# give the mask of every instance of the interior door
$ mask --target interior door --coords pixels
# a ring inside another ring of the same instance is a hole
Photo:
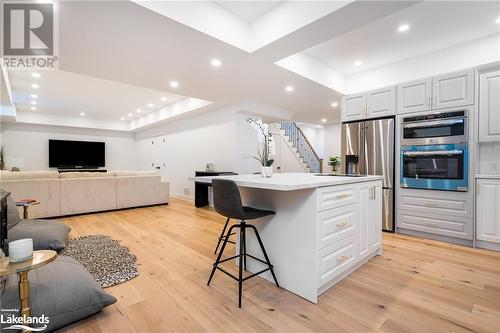
[[[394,179],[394,118],[389,118],[387,119],[382,119],[365,122],[366,150],[366,173],[369,175],[380,175],[384,177],[383,182],[383,188],[392,188]]]
[[[364,153],[365,148],[364,143],[364,122],[358,122],[354,123],[342,124],[342,145],[341,149],[342,157],[342,173],[348,173],[348,166],[350,162],[354,167],[351,173],[363,173],[364,169],[363,163],[365,162]]]

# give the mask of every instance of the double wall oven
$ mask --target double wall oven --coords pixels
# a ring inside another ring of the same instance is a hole
[[[469,159],[468,134],[468,109],[460,109],[460,110],[432,113],[416,116],[406,117],[401,120],[400,181],[401,187],[410,188],[456,191],[468,191],[468,163]]]

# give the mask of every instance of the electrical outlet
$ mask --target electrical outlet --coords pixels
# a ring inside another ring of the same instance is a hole
[[[498,169],[498,164],[494,162],[491,162],[490,165],[490,169],[494,171],[497,171]]]

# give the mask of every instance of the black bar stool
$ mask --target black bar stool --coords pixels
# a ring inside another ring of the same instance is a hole
[[[207,285],[209,285],[214,274],[217,269],[221,271],[237,281],[239,289],[239,307],[241,307],[242,285],[243,281],[269,270],[270,271],[277,286],[279,287],[275,274],[259,234],[255,226],[251,224],[247,224],[245,220],[250,220],[276,214],[272,211],[264,210],[243,206],[238,188],[235,182],[231,180],[221,179],[212,179],[214,203],[215,210],[220,214],[228,218],[240,219],[240,223],[232,225],[229,229],[223,243],[222,247],[214,264]],[[265,261],[246,253],[246,230],[248,227],[254,231],[264,256]],[[222,255],[228,242],[229,236],[232,232],[234,228],[239,228],[239,250],[239,254],[225,259],[221,260]],[[246,269],[246,262],[247,256],[251,258],[267,265],[267,268],[243,278],[243,269]],[[238,277],[231,274],[218,265],[222,263],[236,258],[239,258],[239,272]]]
[[[217,251],[222,241],[224,241],[225,238],[235,234],[236,233],[231,233],[226,235],[225,232],[229,223],[230,219],[229,216],[226,221],[222,231],[219,237],[217,245],[215,249],[214,254],[217,254]],[[225,173],[220,173],[220,175],[238,175],[237,173],[229,172],[223,172]],[[229,243],[235,244],[235,242],[234,241],[228,240]]]

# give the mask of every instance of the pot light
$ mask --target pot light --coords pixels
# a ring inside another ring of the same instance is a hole
[[[171,88],[177,88],[179,85],[180,84],[176,81],[171,81],[169,84]]]
[[[32,77],[39,78],[41,75],[37,72],[32,72]]]
[[[30,110],[35,111],[38,109],[35,107],[30,107]]]
[[[147,106],[151,108],[155,106],[154,105],[153,103],[148,103]]]
[[[82,112],[78,114],[81,116],[85,116],[85,114],[86,113]]]
[[[500,17],[498,17],[495,22],[498,24],[500,24]]]
[[[36,94],[31,94],[30,97],[33,98],[38,98],[38,95]]]
[[[405,32],[409,30],[410,26],[407,24],[403,24],[399,26],[398,29],[399,32]]]
[[[211,61],[211,65],[214,67],[220,67],[221,65],[221,61],[218,59],[212,59]]]
[[[132,113],[128,113],[127,115],[128,117],[132,117],[134,115]]]
[[[163,102],[167,100],[167,99],[168,98],[164,97],[159,98],[162,100],[160,101],[164,101]]]
[[[120,117],[120,120],[123,121],[126,119],[124,117]]]
[[[322,119],[321,120],[322,123],[326,123],[327,119],[324,118]]]
[[[362,61],[358,60],[354,62],[354,66],[358,67],[362,65],[363,64]]]
[[[294,87],[290,85],[289,85],[285,87],[285,91],[288,92],[292,92],[294,91]]]
[[[136,109],[137,114],[138,113],[141,113],[143,111],[140,109]]]
[[[331,105],[333,107],[337,107],[338,106],[338,102],[332,102]]]
[[[36,105],[38,103],[35,101],[30,101],[31,106],[32,105]]]
[[[35,89],[38,89],[39,87],[39,85],[37,84],[32,84],[31,87]]]

